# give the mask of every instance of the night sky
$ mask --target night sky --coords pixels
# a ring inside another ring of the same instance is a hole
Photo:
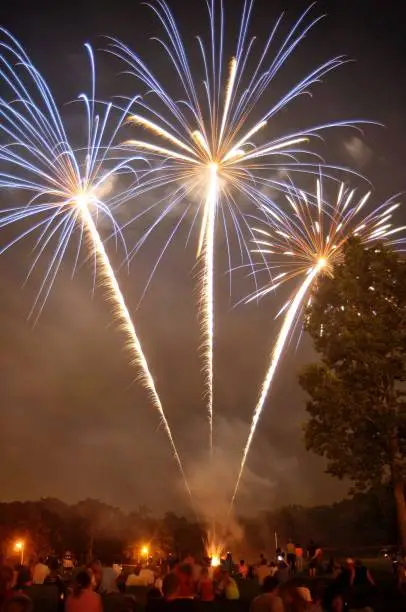
[[[189,508],[165,434],[143,388],[139,384],[100,289],[92,296],[92,271],[85,263],[71,280],[74,252],[68,254],[38,324],[26,321],[44,270],[40,266],[22,288],[32,257],[32,242],[26,241],[0,257],[0,378],[1,400],[0,425],[0,488],[2,500],[54,497],[70,502],[90,496],[129,509],[144,503],[157,513],[170,509],[183,512]],[[329,75],[313,92],[313,98],[302,97],[275,119],[277,130],[331,120],[366,118],[382,123],[385,127],[367,126],[362,134],[345,129],[327,133],[322,152],[327,161],[352,166],[373,181],[375,203],[406,188],[404,162],[406,155],[406,101],[404,75],[405,43],[403,14],[397,3],[368,0],[332,0],[315,5],[314,14],[328,13],[326,17],[306,39],[277,79],[276,90],[332,56],[343,54],[354,60]],[[168,230],[164,226],[134,260],[129,275],[122,269],[119,280],[132,312],[168,417],[192,481],[201,484],[210,480],[207,465],[208,430],[203,395],[196,302],[195,243],[185,246],[188,227],[181,230],[156,273],[148,292],[137,310],[140,295]],[[82,43],[90,41],[97,50],[98,96],[137,93],[129,90],[129,81],[118,74],[122,67],[101,50],[107,45],[101,34],[116,35],[146,58],[157,72],[164,70],[162,55],[150,37],[162,33],[151,11],[137,0],[65,2],[27,1],[1,3],[0,23],[20,39],[62,106],[88,86],[88,66]],[[242,272],[233,275],[231,298],[223,240],[220,235],[216,282],[215,397],[216,483],[221,489],[232,487],[249,421],[278,325],[272,320],[287,295],[283,293],[254,305],[233,307],[250,288]],[[294,341],[279,370],[250,455],[237,509],[248,514],[280,503],[326,504],[344,497],[347,487],[324,474],[324,462],[304,451],[301,428],[305,418],[304,398],[296,382],[298,369],[314,356],[305,337],[296,352]],[[309,3],[257,0],[251,31],[263,40],[281,11],[285,9],[290,24]],[[193,56],[195,52],[194,34],[203,32],[206,25],[203,0],[169,0]],[[234,36],[242,4],[239,0],[224,0],[230,37]],[[77,138],[77,106],[66,107],[62,113]],[[130,244],[136,240],[139,229],[132,226],[125,236]],[[15,205],[15,195],[11,203],[3,193],[0,197],[1,206]],[[12,233],[0,237],[0,246],[9,239]]]

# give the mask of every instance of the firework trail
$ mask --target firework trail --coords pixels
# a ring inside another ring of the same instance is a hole
[[[243,453],[242,459],[231,503],[231,508],[234,503],[254,435],[280,360],[286,346],[298,321],[305,302],[321,275],[331,274],[333,265],[343,260],[343,247],[350,237],[357,236],[366,244],[382,239],[387,245],[395,248],[406,241],[404,237],[396,238],[395,235],[406,229],[406,226],[394,227],[391,222],[392,213],[400,205],[392,198],[362,218],[360,213],[370,196],[370,191],[355,203],[355,189],[349,190],[341,183],[335,203],[329,204],[323,198],[323,181],[318,178],[315,195],[309,202],[309,196],[304,192],[292,187],[290,194],[286,196],[289,213],[282,215],[269,208],[263,210],[268,218],[267,226],[252,229],[257,235],[255,252],[259,253],[267,258],[268,269],[276,273],[272,281],[265,287],[248,298],[248,301],[266,296],[282,284],[296,278],[301,279],[291,298],[280,311],[278,316],[286,311],[281,328],[271,354],[270,362],[253,415],[249,435]]]
[[[282,15],[276,22],[259,54],[254,51],[254,38],[250,38],[248,32],[254,0],[244,0],[241,22],[234,55],[230,59],[225,56],[225,21],[222,0],[207,0],[210,43],[206,46],[201,36],[197,38],[202,70],[196,78],[196,66],[192,68],[175,19],[164,0],[157,0],[148,4],[157,17],[165,33],[165,39],[157,39],[173,71],[175,89],[182,92],[183,99],[174,98],[141,58],[122,42],[112,38],[109,51],[128,64],[130,72],[148,93],[134,103],[136,112],[128,119],[140,133],[138,138],[124,143],[132,150],[147,157],[150,163],[139,175],[138,196],[157,190],[165,193],[134,218],[156,210],[158,215],[134,248],[140,248],[159,224],[170,215],[178,218],[152,271],[147,287],[157,266],[180,224],[191,210],[192,215],[191,232],[198,219],[200,224],[197,257],[202,259],[200,294],[204,368],[207,389],[210,451],[213,447],[213,352],[215,335],[214,308],[215,236],[219,216],[225,232],[228,255],[231,270],[231,249],[227,226],[231,224],[239,249],[239,256],[252,263],[247,237],[253,238],[240,201],[261,208],[265,192],[288,190],[281,176],[291,172],[318,172],[319,160],[315,154],[305,149],[305,144],[327,127],[350,125],[346,122],[316,126],[270,139],[266,134],[268,123],[291,102],[318,82],[328,73],[343,63],[343,57],[333,58],[318,66],[279,98],[270,103],[268,98],[265,112],[259,111],[259,106],[286,61],[320,18],[310,19],[310,8],[303,13],[284,39],[278,41]],[[277,208],[270,197],[265,199],[268,206]],[[252,141],[259,135],[260,143]]]
[[[0,252],[5,251],[13,244],[36,232],[41,233],[36,243],[38,251],[30,270],[30,274],[47,248],[56,243],[47,269],[34,305],[39,315],[49,294],[67,248],[76,229],[80,232],[74,268],[77,264],[83,240],[87,241],[89,257],[94,260],[95,272],[102,280],[114,309],[115,318],[120,322],[128,342],[128,348],[133,358],[133,363],[141,372],[141,379],[158,411],[189,494],[190,490],[177,449],[141,345],[95,222],[101,215],[109,222],[116,240],[124,240],[120,229],[111,212],[112,207],[122,204],[131,197],[134,179],[127,154],[120,159],[118,149],[113,157],[113,142],[129,108],[125,109],[107,137],[107,126],[112,120],[112,105],[106,104],[102,117],[95,113],[95,70],[93,54],[90,46],[86,45],[90,60],[92,76],[92,96],[90,100],[84,93],[79,97],[85,105],[88,130],[86,148],[75,151],[69,143],[63,122],[50,89],[17,40],[5,30],[0,31],[5,39],[0,44],[0,77],[3,86],[11,91],[11,101],[0,97],[0,187],[7,190],[21,190],[30,194],[28,205],[0,211],[0,229],[20,221],[29,222],[29,226]],[[103,194],[111,190],[115,176],[129,173],[132,180],[129,187],[111,198],[108,206],[102,199]]]

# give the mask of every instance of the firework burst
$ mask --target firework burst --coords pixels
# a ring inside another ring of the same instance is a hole
[[[273,292],[281,285],[287,282],[297,280],[298,284],[291,297],[279,312],[277,316],[284,315],[282,324],[271,354],[270,363],[261,387],[259,398],[253,413],[249,435],[246,443],[232,500],[234,502],[254,435],[280,360],[301,315],[303,306],[309,298],[309,294],[322,275],[332,274],[334,264],[341,262],[343,258],[343,246],[353,236],[358,236],[365,245],[382,240],[386,245],[398,248],[405,243],[406,237],[397,235],[406,229],[406,226],[394,227],[392,223],[392,215],[399,205],[395,200],[397,195],[364,216],[362,214],[371,194],[367,192],[361,198],[357,198],[355,189],[349,189],[341,182],[335,202],[326,202],[323,193],[323,182],[321,178],[316,182],[316,193],[311,197],[303,191],[292,187],[290,193],[286,195],[286,204],[285,213],[264,207],[267,222],[252,229],[256,235],[254,252],[266,258],[267,266],[266,270],[272,272],[272,280],[264,287],[248,298],[248,301],[261,298]],[[262,262],[260,269],[265,270]]]
[[[192,68],[175,19],[164,0],[157,0],[149,5],[159,19],[165,33],[165,39],[158,40],[173,71],[173,85],[183,99],[175,99],[142,59],[122,42],[113,39],[108,50],[128,64],[130,72],[147,91],[144,97],[136,101],[136,108],[129,121],[139,132],[138,137],[125,143],[132,150],[149,158],[150,162],[139,176],[138,196],[160,189],[165,191],[163,198],[157,195],[154,203],[137,214],[136,218],[155,209],[158,215],[134,248],[139,248],[163,220],[173,214],[177,219],[148,282],[180,224],[191,210],[192,224],[199,223],[197,253],[202,268],[200,294],[205,379],[207,388],[210,452],[213,448],[213,354],[215,330],[214,307],[215,233],[220,217],[225,232],[230,268],[231,258],[228,225],[234,230],[241,258],[247,257],[252,264],[248,238],[252,237],[241,203],[261,207],[265,198],[266,205],[273,206],[272,199],[263,197],[265,191],[287,191],[287,186],[280,176],[295,171],[314,173],[315,154],[306,149],[306,143],[323,129],[335,125],[348,125],[348,122],[317,126],[292,133],[269,137],[269,124],[281,110],[344,62],[342,57],[334,58],[317,67],[273,103],[265,102],[264,96],[288,59],[320,18],[310,19],[310,10],[305,11],[283,40],[279,36],[282,16],[276,21],[267,40],[259,52],[255,50],[255,38],[250,38],[248,33],[254,0],[245,0],[235,51],[231,57],[225,57],[225,18],[221,0],[207,0],[210,38],[207,46],[201,37],[197,38],[201,60],[201,78],[196,77],[196,66]]]
[[[79,236],[74,268],[78,262],[82,243],[86,241],[88,257],[94,260],[95,274],[102,282],[114,311],[115,318],[123,329],[133,361],[167,432],[177,462],[189,493],[190,491],[176,446],[140,342],[97,227],[97,221],[101,216],[109,222],[114,237],[124,243],[121,231],[111,212],[112,208],[121,205],[131,197],[134,179],[127,153],[119,160],[119,148],[112,154],[114,139],[129,109],[123,111],[116,122],[112,116],[113,109],[111,104],[104,105],[102,115],[97,114],[95,99],[95,71],[93,54],[90,46],[86,45],[90,60],[92,79],[92,98],[82,93],[79,97],[85,105],[87,126],[87,142],[84,148],[75,150],[70,144],[63,121],[50,89],[18,41],[5,30],[1,30],[4,39],[0,43],[0,78],[4,89],[8,89],[10,98],[0,97],[0,187],[7,192],[14,191],[27,193],[27,205],[0,211],[0,229],[22,221],[25,230],[3,248],[3,252],[19,241],[33,234],[39,234],[36,243],[37,252],[30,273],[46,251],[51,250],[50,259],[34,305],[39,315],[49,294],[69,244],[74,235]],[[103,196],[109,194],[115,177],[130,173],[129,187],[105,200]]]

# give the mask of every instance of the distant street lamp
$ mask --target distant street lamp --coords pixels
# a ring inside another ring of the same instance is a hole
[[[141,550],[141,554],[143,558],[144,557],[147,562],[148,560],[149,554],[149,550],[148,546],[143,546]]]
[[[24,541],[22,540],[17,540],[14,547],[15,549],[15,551],[20,553],[20,562],[22,566],[24,562]]]

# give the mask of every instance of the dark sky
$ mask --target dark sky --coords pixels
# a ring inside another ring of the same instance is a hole
[[[123,348],[123,338],[112,323],[112,316],[100,290],[92,297],[91,271],[85,264],[71,281],[72,253],[68,255],[37,326],[26,320],[41,279],[41,269],[36,270],[28,284],[21,288],[32,257],[31,242],[12,249],[0,258],[0,377],[1,399],[0,426],[0,488],[3,500],[55,496],[69,502],[92,496],[128,509],[144,502],[156,512],[188,508],[167,439]],[[363,172],[373,183],[376,201],[406,188],[404,172],[406,122],[404,19],[398,3],[367,0],[331,0],[317,4],[315,12],[328,14],[303,44],[282,74],[277,88],[328,58],[341,53],[354,60],[328,76],[310,98],[299,99],[278,120],[284,126],[309,124],[330,119],[367,118],[383,123],[385,127],[368,126],[362,135],[342,129],[327,136],[322,154],[330,161],[349,165]],[[187,470],[195,483],[207,483],[207,428],[200,363],[194,267],[195,245],[185,246],[185,230],[169,250],[140,308],[136,311],[139,296],[159,250],[159,235],[134,260],[129,277],[123,272],[119,279],[133,315]],[[74,98],[89,83],[83,43],[89,41],[97,48],[106,46],[100,35],[113,34],[138,50],[159,72],[161,59],[156,47],[148,38],[161,32],[149,9],[136,0],[66,2],[26,1],[1,3],[0,23],[19,37],[61,104]],[[243,296],[247,282],[237,273],[233,279],[233,296],[230,300],[226,261],[220,253],[216,280],[215,429],[218,458],[214,479],[221,490],[230,486],[236,473],[251,414],[277,327],[272,319],[283,302],[283,295],[249,306],[231,307]],[[338,500],[345,494],[344,486],[323,474],[323,462],[305,452],[300,431],[305,417],[304,400],[296,382],[298,369],[314,356],[305,337],[296,353],[292,345],[279,370],[250,455],[237,509],[249,513],[284,502],[311,504]],[[282,9],[291,24],[308,3],[257,0],[252,31],[263,39]],[[203,0],[168,0],[191,47],[194,34],[204,30]],[[99,91],[106,96],[125,92],[118,65],[101,52],[97,54]],[[232,37],[241,4],[238,0],[224,0]],[[73,122],[75,111],[66,111],[67,120]],[[126,238],[131,242],[137,229],[132,229]]]

